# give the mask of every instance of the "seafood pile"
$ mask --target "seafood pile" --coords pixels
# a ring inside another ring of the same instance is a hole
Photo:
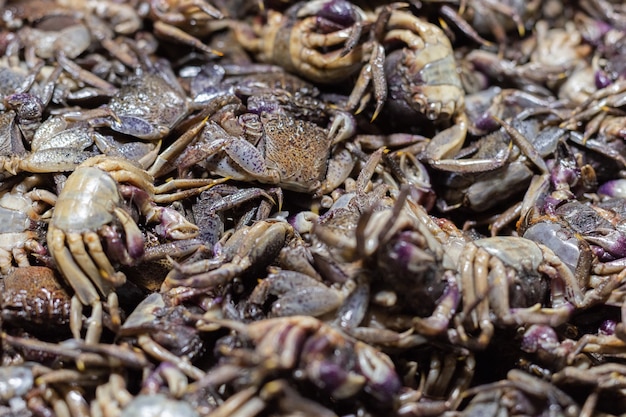
[[[0,416],[121,417],[140,415],[212,416],[611,416],[626,411],[626,7],[614,0],[545,1],[429,0],[403,2],[166,0],[7,0],[0,2],[0,289]]]

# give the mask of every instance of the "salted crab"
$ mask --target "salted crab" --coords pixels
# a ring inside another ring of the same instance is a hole
[[[361,22],[365,19],[365,14],[359,7],[345,0],[317,0],[308,2],[301,1],[295,4],[283,13],[271,9],[267,10],[267,15],[263,23],[254,22],[252,26],[240,23],[235,26],[235,33],[238,40],[243,46],[257,56],[260,61],[280,65],[288,71],[300,75],[309,80],[322,83],[335,83],[344,80],[360,70],[364,56],[363,45],[359,43]]]
[[[203,343],[195,326],[195,321],[187,316],[195,310],[176,303],[173,296],[163,293],[153,293],[143,300],[128,317],[120,329],[119,336],[125,339],[131,338],[136,339],[136,344],[145,351],[148,355],[166,363],[171,363],[189,378],[200,379],[205,373],[190,363],[203,351]]]
[[[104,106],[94,109],[75,112],[68,112],[63,116],[69,120],[88,120],[93,127],[107,127],[122,134],[146,141],[157,141],[167,136],[170,132],[192,109],[191,104],[172,70],[171,66],[164,61],[152,63],[146,57],[143,64],[143,68],[139,68],[136,75],[128,79],[122,87],[113,94],[109,102]]]
[[[293,238],[294,232],[292,227],[286,222],[274,219],[266,219],[250,226],[246,226],[239,229],[214,248],[215,256],[210,259],[198,260],[181,264],[175,264],[163,283],[162,292],[180,286],[196,288],[210,288],[229,283],[233,278],[272,262],[286,243]]]
[[[162,153],[149,172],[156,176],[163,175],[171,165],[177,165],[183,176],[197,164],[215,174],[241,181],[257,181],[268,184],[274,184],[286,189],[320,196],[333,190],[347,178],[354,166],[354,157],[340,142],[353,135],[356,127],[354,119],[346,112],[332,111],[333,117],[330,127],[323,127],[291,112],[291,106],[298,108],[298,98],[286,92],[247,96],[247,108],[242,112],[240,99],[229,93],[217,97],[208,105],[217,109],[211,120],[203,120],[195,129],[203,129],[194,142],[195,135],[185,135]],[[328,107],[321,107],[322,112],[331,111]],[[323,104],[319,99],[313,102]]]
[[[0,237],[0,272],[6,274],[13,270],[13,261],[20,267],[30,266],[29,254],[44,256],[47,252],[39,241],[41,232],[39,223],[50,217],[49,208],[55,204],[57,196],[43,187],[45,182],[43,177],[36,175],[31,175],[14,182],[10,190],[4,192],[0,198]]]
[[[386,6],[376,10],[377,23],[374,28],[382,33],[375,34],[381,39],[369,46],[375,52],[382,47],[400,42],[401,48],[378,51],[382,58],[374,61],[376,65],[364,66],[348,101],[347,108],[353,110],[360,104],[371,80],[377,97],[376,108],[373,119],[379,113],[384,103],[388,108],[390,113],[397,117],[404,115],[418,115],[435,122],[448,120],[462,114],[464,109],[464,93],[458,73],[451,44],[441,29],[396,6]]]
[[[187,183],[189,190],[171,194],[160,194],[164,189],[155,187],[153,179],[143,170],[124,159],[108,157],[100,155],[89,159],[79,166],[68,178],[60,193],[48,228],[47,239],[49,251],[59,270],[75,291],[71,328],[75,337],[80,338],[80,313],[83,305],[93,306],[92,319],[86,340],[94,343],[99,339],[101,308],[100,296],[107,297],[114,311],[116,303],[115,288],[125,282],[126,276],[112,265],[117,263],[131,265],[139,261],[144,251],[144,236],[135,221],[123,205],[123,196],[132,199],[147,222],[158,222],[157,231],[168,239],[183,239],[195,237],[198,228],[173,209],[157,206],[154,202],[168,202],[198,193],[215,183],[211,180]],[[101,238],[106,240],[106,249],[102,246]],[[177,185],[164,184],[169,188]]]
[[[337,400],[352,397],[363,391],[383,404],[391,407],[398,396],[402,385],[392,361],[386,354],[365,343],[356,340],[319,320],[309,316],[292,316],[262,320],[246,324],[236,321],[211,319],[198,323],[198,329],[214,330],[216,325],[230,328],[235,331],[242,340],[252,342],[254,355],[234,355],[249,358],[253,365],[256,360],[260,368],[271,362],[280,370],[299,369],[301,376]]]
[[[542,5],[538,0],[527,1],[511,0],[500,2],[495,2],[488,0],[471,0],[461,3],[459,8],[455,10],[452,6],[460,2],[441,2],[428,0],[424,3],[432,3],[439,6],[439,12],[443,18],[451,22],[462,32],[467,36],[485,47],[489,47],[493,44],[482,36],[492,35],[500,48],[505,47],[507,40],[507,33],[516,30],[519,36],[524,36],[527,30],[536,19]]]

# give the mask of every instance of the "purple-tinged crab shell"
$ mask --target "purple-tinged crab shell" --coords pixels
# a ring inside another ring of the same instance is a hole
[[[603,184],[598,188],[597,193],[602,196],[621,198],[626,198],[626,179],[615,179],[607,182]]]
[[[604,71],[603,70],[599,70],[595,72],[594,78],[596,87],[600,89],[608,86],[613,83],[613,81],[609,75]]]
[[[523,336],[520,348],[524,351],[530,353],[534,353],[540,350],[550,350],[558,345],[559,343],[558,337],[555,331],[552,327],[545,325],[531,325],[525,332]]]
[[[617,323],[615,320],[611,320],[607,319],[602,322],[598,330],[598,334],[610,336],[615,334],[616,326],[617,328]]]
[[[335,23],[343,27],[349,27],[356,23],[358,17],[353,4],[344,0],[332,0],[327,2],[317,13],[318,18],[319,17]]]
[[[523,237],[544,245],[551,249],[572,272],[575,272],[580,256],[580,250],[578,241],[571,232],[558,223],[546,222],[538,222],[530,227],[524,232]]]

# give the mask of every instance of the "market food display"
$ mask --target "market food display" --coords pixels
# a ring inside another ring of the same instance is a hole
[[[145,416],[608,416],[626,414],[626,8],[619,1],[456,1],[362,2],[342,0],[287,1],[115,0],[0,1],[0,302],[0,416],[118,417]]]

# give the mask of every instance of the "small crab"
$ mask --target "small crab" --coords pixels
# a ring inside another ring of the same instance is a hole
[[[473,50],[463,58],[465,62],[492,79],[499,80],[507,79],[521,88],[531,86],[538,90],[545,86],[556,89],[576,68],[591,52],[590,46],[584,43],[581,35],[571,21],[563,28],[551,28],[546,21],[539,21],[535,27],[535,36],[524,49],[530,50],[522,56],[503,57],[495,53],[482,50]]]
[[[82,303],[93,307],[91,328],[88,332],[87,340],[94,343],[99,339],[99,317],[101,313],[100,294],[108,298],[111,305],[116,305],[115,287],[122,285],[125,281],[125,275],[114,268],[113,263],[131,265],[139,261],[144,252],[144,236],[131,215],[123,206],[123,195],[132,199],[148,222],[159,222],[158,230],[165,237],[177,239],[193,238],[197,233],[198,228],[173,209],[156,206],[155,201],[172,201],[190,194],[155,195],[160,191],[154,186],[152,177],[126,160],[103,156],[97,156],[87,160],[69,176],[59,196],[48,228],[47,241],[50,254],[62,274],[74,289],[76,302],[72,305],[75,311],[80,312]],[[71,324],[73,334],[79,338],[81,324],[77,320],[81,315],[77,314]],[[205,181],[203,187],[192,190],[191,196],[213,185],[213,181]],[[107,240],[106,251],[101,242],[101,237]],[[124,230],[125,240],[123,240],[120,228]],[[195,181],[191,187],[198,186]]]
[[[265,303],[271,295],[278,297],[272,304],[270,316],[277,317],[300,315],[307,315],[315,317],[320,317],[327,313],[338,309],[355,289],[356,283],[350,280],[339,288],[327,285],[306,274],[300,272],[271,268],[269,274],[255,288],[248,299],[250,314],[254,316],[254,311]]]
[[[233,215],[231,211],[246,210],[245,214],[235,223],[235,228],[242,227],[255,220],[263,220],[268,217],[272,206],[277,203],[279,208],[282,206],[283,199],[282,190],[278,187],[267,191],[263,189],[254,187],[250,188],[243,188],[221,184],[200,194],[192,208],[195,223],[199,228],[199,238],[211,249],[223,235],[226,229],[227,218],[233,217],[238,218],[237,214]],[[261,199],[260,204],[250,204],[251,200]],[[275,200],[272,195],[276,196]]]
[[[276,368],[286,370],[297,369],[301,371],[302,376],[337,400],[352,397],[363,391],[387,406],[391,406],[400,393],[401,383],[392,361],[387,355],[367,344],[356,340],[319,320],[309,316],[292,316],[290,317],[268,319],[245,324],[240,322],[224,320],[213,320],[197,324],[200,329],[207,326],[212,330],[215,324],[232,329],[238,333],[240,338],[252,342],[255,355],[249,355],[252,360],[258,356],[261,361],[259,365],[266,363],[275,363]]]
[[[501,49],[507,44],[507,33],[516,30],[520,36],[524,36],[526,32],[534,21],[541,7],[541,1],[535,0],[529,1],[509,0],[497,3],[489,0],[470,0],[465,2],[456,10],[444,2],[439,11],[442,16],[451,22],[468,37],[487,47],[493,44],[488,40],[484,39],[481,35],[492,35]],[[442,2],[434,1],[431,2],[438,5]],[[455,5],[459,2],[448,2]],[[428,0],[424,3],[431,3]]]
[[[342,262],[359,260],[386,278],[378,281],[375,273],[371,283],[377,292],[393,294],[385,306],[413,315],[403,322],[423,335],[436,335],[445,332],[460,300],[458,278],[454,259],[469,239],[454,227],[441,221],[439,226],[410,196],[410,188],[405,186],[390,207],[372,204],[361,212],[352,213],[351,220],[344,210],[334,212],[332,217],[321,217],[313,224],[313,239],[329,247],[330,256]],[[422,302],[416,305],[411,301],[418,297]]]
[[[585,309],[602,302],[610,296],[612,290],[621,284],[626,273],[605,277],[593,287],[582,287],[579,279],[565,263],[548,247],[525,238],[510,236],[503,236],[480,239],[467,243],[458,260],[458,269],[461,276],[462,300],[465,310],[455,318],[458,325],[448,333],[452,340],[469,346],[484,347],[489,343],[494,330],[493,313],[497,318],[495,324],[507,325],[525,323],[545,324],[556,326],[565,323],[575,309]],[[467,336],[465,326],[469,324],[470,328],[481,330],[475,341]]]
[[[192,365],[191,361],[203,351],[203,343],[195,326],[195,321],[187,318],[192,309],[174,303],[172,299],[165,294],[153,293],[143,300],[128,317],[120,329],[119,335],[124,338],[135,338],[138,344],[148,355],[165,362],[170,362],[186,375],[191,378],[200,379],[205,373]]]
[[[180,149],[179,157],[170,156],[183,174],[196,164],[203,166],[210,172],[237,180],[248,181],[255,180],[263,183],[278,185],[286,189],[320,196],[333,190],[347,178],[355,163],[352,155],[340,142],[354,134],[355,122],[348,113],[337,112],[329,128],[322,127],[315,123],[298,117],[287,109],[294,99],[288,93],[247,97],[247,112],[233,111],[223,108],[221,112],[226,112],[218,121],[206,121],[199,138],[184,150],[185,144],[194,138],[186,135],[161,154],[169,154],[171,149]],[[240,100],[236,97],[227,95],[215,101],[235,104]],[[163,165],[158,158],[150,172],[157,176],[164,172],[157,163]]]
[[[359,7],[345,0],[317,0],[306,2],[302,1],[295,4],[283,13],[269,9],[265,21],[262,25],[255,22],[252,27],[241,23],[235,26],[235,32],[239,42],[258,57],[259,61],[280,65],[288,71],[300,75],[309,80],[322,83],[335,83],[346,79],[361,69],[364,54],[363,47],[358,41],[360,24],[365,18],[365,14]]]
[[[89,120],[91,125],[97,127],[107,127],[124,135],[147,141],[156,141],[165,137],[191,110],[191,104],[171,68],[165,61],[159,61],[153,64],[146,60],[145,68],[139,70],[136,76],[127,79],[125,83],[111,98],[107,105],[99,108],[67,113],[63,116],[69,120]]]
[[[464,395],[472,398],[463,411],[455,412],[452,416],[461,417],[487,416],[491,417],[509,415],[543,415],[553,413],[563,416],[572,417],[581,415],[581,408],[574,399],[553,384],[519,370],[513,369],[508,372],[506,379],[492,383],[473,387],[466,391]]]
[[[49,207],[54,206],[57,196],[51,192],[41,187],[44,183],[44,179],[36,174],[22,179],[13,185],[10,191],[4,192],[0,198],[0,225],[0,272],[5,274],[13,270],[13,260],[20,267],[29,266],[30,262],[28,258],[29,253],[42,256],[48,253],[39,241],[41,232],[37,230],[37,224],[50,216]]]
[[[84,122],[70,123],[61,117],[53,116],[43,122],[34,133],[30,143],[30,152],[9,154],[0,156],[1,175],[6,177],[16,175],[21,172],[40,173],[49,173],[68,172],[73,170],[81,163],[94,154],[88,149],[102,137]]]
[[[39,326],[45,325],[50,326],[56,326],[54,331],[58,331],[58,326],[67,325],[69,321],[71,305],[71,297],[62,285],[55,271],[47,267],[37,266],[27,266],[16,269],[0,281],[2,288],[2,296],[0,301],[2,319],[6,323]]]
[[[372,80],[376,99],[376,108],[373,118],[377,116],[384,104],[390,114],[397,118],[419,116],[423,117],[433,122],[445,122],[455,118],[459,123],[464,111],[464,93],[450,42],[441,29],[396,6],[386,6],[376,11],[378,23],[373,27],[382,32],[379,36],[381,40],[373,44],[372,50],[381,57],[373,60],[374,64],[364,66],[346,106],[350,110],[355,109],[362,100],[369,84]],[[380,49],[388,45],[395,46],[398,42],[402,47],[385,51]]]
[[[151,394],[153,395],[142,394],[131,399],[124,407],[119,415],[121,417],[130,417],[138,415],[149,417],[154,417],[166,415],[175,415],[181,417],[200,417],[197,412],[188,402],[171,398],[163,394]]]
[[[179,286],[184,286],[196,288],[208,288],[227,284],[233,278],[250,270],[257,269],[271,262],[294,234],[293,228],[287,222],[268,219],[239,229],[220,244],[216,245],[214,249],[216,256],[211,259],[200,260],[189,263],[176,264],[163,283],[162,290],[166,291]]]

